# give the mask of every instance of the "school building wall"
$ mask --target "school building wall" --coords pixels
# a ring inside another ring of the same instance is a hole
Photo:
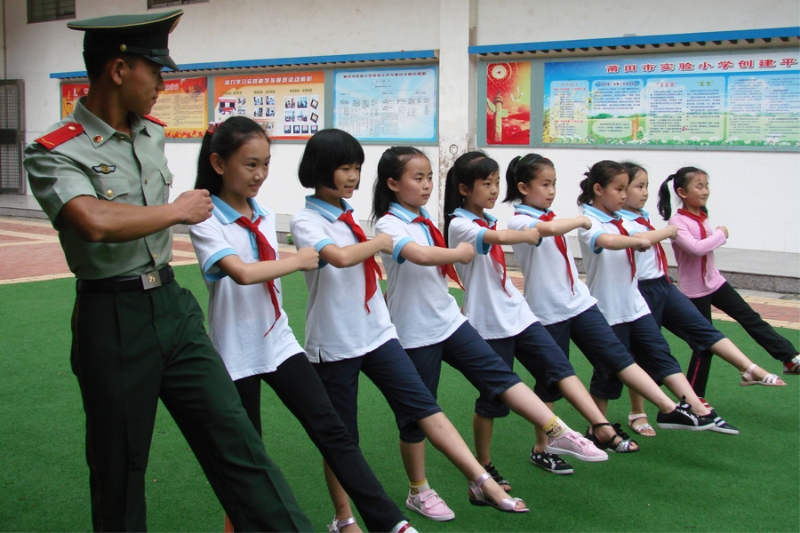
[[[430,158],[437,178],[460,153],[476,147],[477,86],[481,60],[468,54],[468,46],[619,37],[627,34],[653,35],[800,26],[800,11],[795,0],[771,0],[757,3],[746,0],[671,1],[639,0],[559,0],[344,0],[322,2],[311,0],[214,0],[183,6],[185,14],[170,40],[171,54],[178,64],[438,49],[439,85],[439,141],[433,145],[419,146]],[[712,190],[709,206],[713,223],[730,228],[728,247],[800,253],[800,221],[793,210],[800,200],[800,154],[787,152],[681,151],[546,148],[539,151],[556,162],[559,192],[553,209],[562,217],[579,214],[575,202],[582,173],[600,159],[634,160],[649,169],[651,199],[647,207],[654,214],[657,185],[678,167],[692,164],[708,171]],[[84,71],[81,55],[83,34],[66,28],[66,21],[27,24],[25,1],[5,1],[6,77],[26,80],[26,142],[31,142],[60,117],[59,80],[49,78],[50,73]],[[282,222],[302,207],[306,191],[297,182],[296,171],[303,144],[275,143],[270,177],[258,200],[279,213]],[[169,143],[166,150],[175,179],[172,197],[192,187],[199,143]],[[146,0],[76,0],[77,19],[146,11]],[[361,185],[352,202],[362,220],[368,219],[376,162],[387,145],[367,145]],[[484,150],[505,169],[511,157],[525,152],[517,147],[492,147]],[[503,227],[511,211],[506,205],[494,209]],[[428,205],[433,216],[439,216],[437,190]],[[656,226],[664,225],[656,214]],[[234,69],[219,74],[238,74]]]

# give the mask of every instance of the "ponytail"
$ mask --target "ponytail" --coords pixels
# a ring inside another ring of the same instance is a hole
[[[267,141],[271,142],[265,131],[258,123],[247,117],[236,116],[230,118],[219,124],[210,124],[203,138],[199,155],[195,189],[204,189],[213,195],[219,195],[223,184],[221,175],[216,172],[211,163],[211,155],[215,153],[225,162],[242,147],[244,143],[254,136],[263,136]]]
[[[545,167],[550,167],[554,169],[554,165],[551,160],[535,153],[531,153],[522,157],[516,156],[509,164],[506,174],[507,193],[504,202],[509,203],[523,199],[523,196],[518,187],[518,183],[529,183],[535,179],[540,171]]]
[[[668,177],[661,185],[659,189],[657,208],[660,215],[667,222],[671,217],[672,212],[671,199],[669,189],[669,182],[675,179],[675,174]]]
[[[581,180],[579,184],[581,191],[577,199],[578,206],[580,206],[591,203],[593,199],[593,192],[592,187],[590,183],[590,172],[586,171],[584,174],[585,178]]]

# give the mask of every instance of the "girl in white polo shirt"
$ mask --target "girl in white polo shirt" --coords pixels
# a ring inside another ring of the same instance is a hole
[[[599,307],[617,337],[638,362],[657,383],[662,383],[691,407],[691,411],[698,416],[698,425],[693,429],[710,429],[714,424],[714,414],[696,395],[671,352],[644,299],[637,289],[635,250],[648,250],[653,243],[646,238],[628,235],[618,211],[624,206],[629,178],[625,168],[613,161],[600,161],[591,167],[580,184],[582,191],[578,198],[578,204],[583,207],[583,213],[593,222],[590,229],[581,228],[578,235],[587,276],[587,284]],[[659,427],[665,427],[663,413],[659,413],[657,420]]]
[[[258,204],[254,199],[268,174],[271,156],[269,139],[260,125],[246,117],[232,117],[217,127],[212,125],[204,137],[200,152],[195,188],[208,190],[212,194],[213,214],[208,220],[190,227],[190,234],[209,292],[208,318],[211,340],[222,357],[239,393],[248,416],[261,435],[260,382],[267,382],[301,423],[336,475],[350,491],[370,531],[412,532],[401,511],[385,492],[364,458],[357,444],[335,412],[323,386],[294,336],[282,305],[280,276],[299,270],[312,270],[318,266],[318,253],[312,248],[302,248],[293,257],[279,259],[274,213]]]
[[[555,415],[519,378],[492,349],[459,311],[456,301],[449,293],[446,278],[458,279],[450,263],[455,262],[460,266],[471,261],[475,253],[472,243],[465,243],[447,250],[443,237],[423,207],[427,203],[432,186],[432,172],[429,160],[421,151],[410,147],[395,147],[385,151],[380,160],[373,198],[373,217],[379,217],[375,230],[391,236],[394,243],[393,252],[381,254],[389,277],[387,297],[390,313],[397,328],[400,341],[419,372],[425,384],[435,397],[437,393],[442,361],[446,362],[461,372],[489,402],[503,403],[536,426],[545,426]],[[547,445],[588,461],[607,461],[607,454],[599,450],[576,432],[571,432],[558,439],[550,439]],[[412,457],[420,465],[424,465],[424,445],[417,428],[407,428],[405,435],[405,455]],[[481,461],[486,469],[499,477],[489,461]],[[529,240],[537,238],[534,231],[522,237]]]
[[[634,360],[625,347],[619,341],[598,307],[587,286],[579,277],[572,252],[565,234],[577,228],[590,229],[592,222],[587,216],[555,220],[555,213],[550,210],[556,195],[556,171],[552,161],[538,154],[529,154],[522,157],[516,157],[510,162],[506,173],[507,191],[505,202],[514,202],[515,213],[508,223],[509,229],[521,231],[533,227],[539,230],[542,239],[535,245],[521,243],[512,245],[525,279],[525,300],[558,345],[569,356],[571,339],[595,368],[590,387],[592,396],[602,412],[607,413],[608,400],[620,398],[621,390],[620,381],[630,388],[641,392],[662,412],[662,423],[666,428],[697,427],[697,418],[675,404]],[[616,375],[619,381],[606,379],[610,375]]]
[[[361,370],[372,380],[385,396],[393,410],[402,436],[409,426],[422,429],[421,442],[425,436],[457,466],[469,481],[469,500],[476,505],[488,505],[509,512],[527,512],[527,508],[522,500],[506,497],[504,491],[478,463],[456,430],[444,415],[401,346],[376,279],[380,272],[373,255],[380,251],[391,253],[393,239],[382,233],[368,242],[352,209],[345,200],[351,198],[359,183],[364,154],[357,140],[342,130],[330,129],[317,132],[307,143],[299,168],[301,185],[316,191],[306,198],[306,206],[291,219],[291,232],[297,248],[314,247],[320,254],[320,268],[305,273],[309,294],[306,325],[306,352],[323,382],[334,406],[353,437],[358,440],[357,409],[358,378]],[[424,467],[410,463],[404,455],[404,462],[411,486],[406,503],[407,507],[432,519],[441,521],[454,519],[454,515],[425,481]],[[340,520],[352,516],[347,495],[334,476],[327,474],[326,479]],[[555,436],[565,433],[568,429],[555,416],[548,427]]]

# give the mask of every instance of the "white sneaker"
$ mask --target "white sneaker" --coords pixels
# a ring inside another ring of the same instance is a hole
[[[551,439],[546,447],[548,453],[560,455],[569,455],[583,461],[592,462],[598,462],[607,461],[608,457],[607,453],[597,448],[592,442],[576,432],[571,430],[561,437],[555,439]]]

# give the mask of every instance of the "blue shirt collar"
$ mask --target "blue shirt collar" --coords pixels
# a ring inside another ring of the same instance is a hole
[[[634,221],[638,218],[643,218],[649,222],[649,214],[645,209],[640,209],[641,215],[624,209],[619,211],[619,215],[624,219],[630,221]]]
[[[407,223],[410,223],[419,216],[422,216],[423,218],[430,219],[428,212],[423,208],[425,207],[420,207],[420,215],[416,214],[397,203],[391,201],[389,211],[388,212]]]
[[[235,210],[220,198],[214,195],[211,195],[212,202],[214,206],[213,214],[225,225],[233,223],[244,215]],[[247,199],[247,200],[253,210],[253,221],[260,216],[266,217],[270,214],[251,198]]]
[[[551,211],[549,210],[543,211],[528,205],[522,204],[517,204],[514,206],[515,214],[521,214],[530,216],[537,219],[547,213]]]
[[[465,209],[461,208],[457,208],[453,213],[453,217],[454,216],[465,218],[473,221],[481,219],[473,213]],[[485,210],[483,216],[489,227],[494,225],[498,219],[486,211]]]
[[[345,210],[336,207],[312,195],[306,196],[306,207],[317,212],[330,221],[336,221],[346,211],[352,213],[353,209],[344,199],[340,200]]]
[[[583,204],[583,211],[585,215],[591,216],[604,223],[607,223],[617,219],[621,218],[619,213],[615,212],[614,216],[610,216],[596,208],[587,204]]]

